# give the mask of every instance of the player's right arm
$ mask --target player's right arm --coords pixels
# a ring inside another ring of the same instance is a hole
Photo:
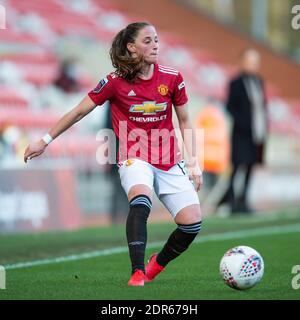
[[[114,86],[114,79],[117,78],[110,75],[100,81],[96,87],[91,91],[88,94],[77,106],[63,116],[50,130],[43,138],[36,142],[29,145],[26,149],[24,154],[24,158],[25,164],[29,160],[42,154],[49,143],[69,128],[74,124],[79,121],[83,118],[89,113],[98,105],[102,105],[105,101],[113,99],[115,93]]]
[[[77,122],[83,118],[95,108],[96,106],[95,102],[91,100],[90,96],[86,96],[77,106],[63,116],[48,132],[48,136],[54,139],[57,137]],[[26,149],[24,154],[24,158],[25,164],[29,160],[42,154],[48,144],[42,139],[30,144]]]

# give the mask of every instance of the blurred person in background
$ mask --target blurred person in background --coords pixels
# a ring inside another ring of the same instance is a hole
[[[59,70],[58,75],[54,82],[54,85],[62,90],[67,93],[73,93],[78,91],[79,87],[76,74],[75,64],[75,60],[70,58],[62,62],[62,63]]]
[[[233,125],[231,139],[231,159],[232,169],[228,188],[218,204],[220,205],[226,203],[230,204],[232,213],[250,213],[254,211],[249,205],[247,199],[250,179],[255,165],[263,163],[264,153],[264,148],[267,137],[268,129],[267,122],[266,99],[263,80],[259,74],[261,62],[260,54],[255,49],[246,49],[241,56],[241,69],[239,73],[230,83],[226,107],[232,119]],[[244,177],[241,190],[236,190],[235,185],[236,176],[242,172]]]
[[[22,142],[26,141],[26,145],[23,145],[22,152],[23,155],[23,152],[24,148],[27,144],[26,137],[22,129],[12,124],[7,123],[0,126],[0,159],[8,163],[9,163],[22,160],[22,155],[20,159],[19,155],[20,157],[20,151],[19,147],[21,146]]]
[[[150,282],[173,260],[186,251],[201,229],[202,220],[199,199],[197,192],[202,184],[202,173],[198,165],[198,160],[196,152],[196,135],[189,118],[187,107],[188,99],[183,78],[180,73],[172,68],[159,65],[158,60],[159,43],[157,34],[153,25],[145,22],[131,23],[114,37],[110,51],[110,56],[116,71],[101,80],[95,89],[89,92],[87,96],[74,108],[62,117],[58,122],[43,138],[27,147],[24,156],[25,162],[42,154],[50,142],[88,114],[98,105],[103,105],[105,101],[109,101],[114,131],[121,144],[125,145],[126,151],[119,152],[119,172],[122,185],[127,195],[130,208],[126,223],[126,232],[132,271],[128,286],[143,286],[145,282]],[[147,240],[147,222],[152,206],[153,188],[162,203],[166,206],[177,226],[168,239],[161,251],[152,255],[145,268],[144,259]],[[181,132],[187,152],[189,162],[187,167],[179,150],[172,120],[172,112],[174,106]],[[133,133],[141,141],[138,150],[134,148],[138,142],[130,137]],[[164,134],[153,138],[153,132],[163,131]],[[168,143],[167,149],[164,145],[166,138]],[[125,130],[121,128],[122,124],[126,126]],[[191,134],[184,134],[186,130]]]

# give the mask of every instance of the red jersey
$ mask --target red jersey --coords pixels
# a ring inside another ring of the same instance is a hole
[[[101,80],[96,88],[88,93],[89,97],[93,100],[96,105],[102,105],[105,101],[109,101],[112,114],[112,123],[114,131],[119,141],[119,161],[123,161],[131,158],[137,158],[147,162],[160,169],[167,170],[182,159],[175,134],[172,119],[172,105],[177,106],[181,106],[187,103],[188,99],[186,93],[184,81],[180,73],[174,69],[155,64],[152,79],[146,80],[138,78],[135,83],[131,83],[113,73]]]

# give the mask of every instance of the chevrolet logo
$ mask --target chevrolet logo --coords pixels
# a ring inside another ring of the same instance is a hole
[[[143,104],[136,104],[131,106],[130,108],[130,112],[139,112],[144,114],[142,115],[153,115],[157,113],[155,112],[161,112],[166,110],[167,106],[167,102],[156,104],[156,102],[154,101],[146,101],[148,102],[143,102]]]

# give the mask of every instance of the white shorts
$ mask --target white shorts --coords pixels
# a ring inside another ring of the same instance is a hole
[[[184,160],[181,161],[172,167],[167,171],[161,170],[144,161],[137,159],[130,159],[119,164],[119,173],[122,186],[127,195],[133,186],[141,184],[148,186],[152,190],[154,190],[157,196],[174,218],[180,210],[190,205],[196,204],[200,204],[198,195],[194,188],[193,184],[189,179]]]

